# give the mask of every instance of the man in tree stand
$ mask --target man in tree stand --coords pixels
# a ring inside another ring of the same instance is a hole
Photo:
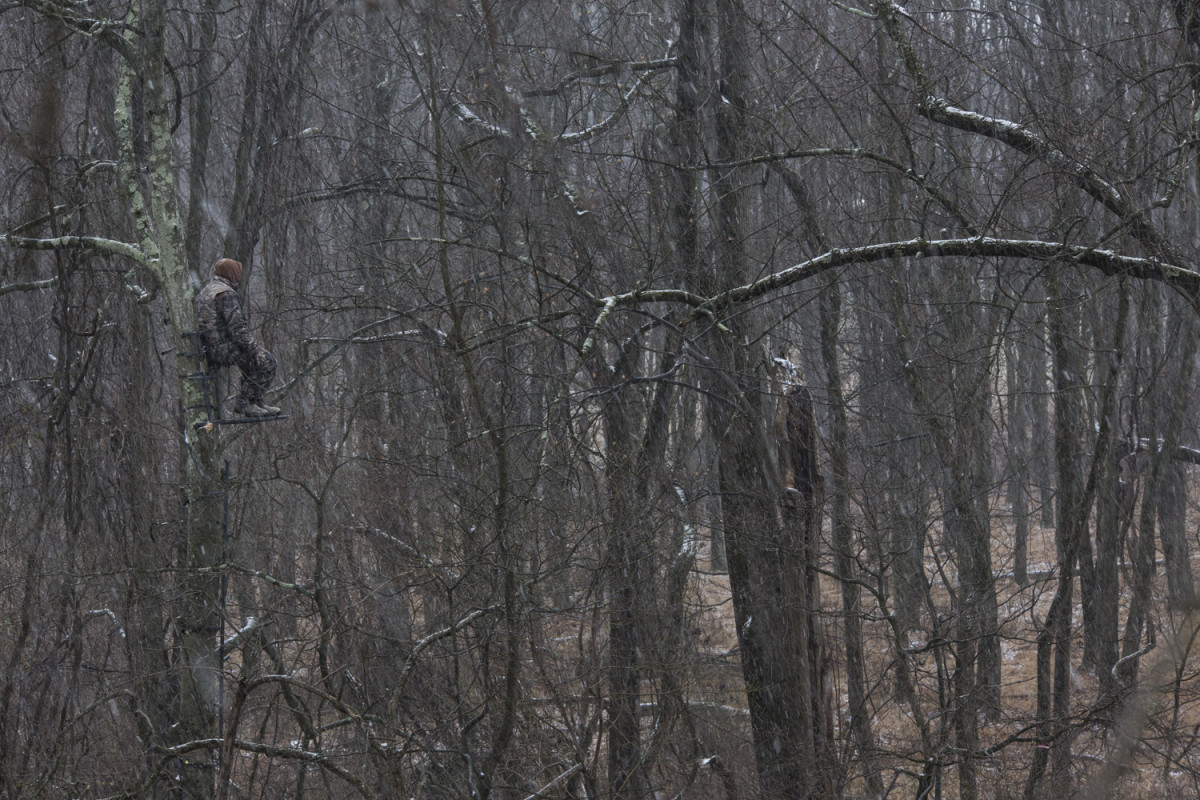
[[[266,417],[280,415],[280,408],[264,404],[264,395],[275,375],[277,360],[272,354],[256,342],[250,332],[237,290],[242,278],[243,267],[240,262],[223,257],[214,264],[214,276],[195,297],[195,311],[204,346],[206,367],[210,369],[236,365],[241,375],[239,392],[231,408],[232,415],[239,417]]]

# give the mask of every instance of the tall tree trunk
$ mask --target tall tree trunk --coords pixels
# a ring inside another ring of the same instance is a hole
[[[1027,392],[1028,357],[1024,354],[1027,347],[1023,342],[1015,342],[1006,347],[1007,364],[1006,377],[1008,393],[1008,423],[1006,431],[1007,479],[1007,498],[1010,506],[1014,528],[1013,551],[1013,578],[1021,586],[1028,585],[1028,563],[1030,464],[1030,407]]]
[[[1079,297],[1066,295],[1058,273],[1049,274],[1049,327],[1054,373],[1055,450],[1058,475],[1058,513],[1056,539],[1058,583],[1037,642],[1037,710],[1040,746],[1036,749],[1025,792],[1027,797],[1035,794],[1048,762],[1056,791],[1067,791],[1071,778],[1071,746],[1072,636],[1071,631],[1075,569],[1082,558],[1090,558],[1085,551],[1092,501],[1101,483],[1114,446],[1114,425],[1120,360],[1118,355],[1109,367],[1111,381],[1103,382],[1096,415],[1099,421],[1094,454],[1089,466],[1085,461],[1084,445],[1090,425],[1086,422],[1086,381],[1077,345],[1078,332],[1067,311],[1079,305]],[[1121,350],[1128,303],[1122,295],[1114,336],[1114,352]],[[1095,603],[1099,587],[1094,584],[1091,602]]]
[[[1102,388],[1099,427],[1111,433],[1104,441],[1097,440],[1092,469],[1095,474],[1095,588],[1091,603],[1091,627],[1084,647],[1099,678],[1101,699],[1112,697],[1116,689],[1112,671],[1119,658],[1119,623],[1120,577],[1118,567],[1122,560],[1120,545],[1129,505],[1127,498],[1131,489],[1121,477],[1117,451],[1118,406],[1115,401],[1121,381],[1130,303],[1129,286],[1123,280],[1120,290],[1112,344],[1097,351],[1107,350],[1110,354],[1099,368],[1099,384]]]
[[[132,252],[154,277],[164,302],[174,344],[180,403],[180,486],[185,522],[178,628],[180,640],[178,721],[170,730],[161,732],[167,745],[180,745],[179,778],[188,797],[210,797],[214,793],[213,745],[189,746],[193,742],[213,742],[217,736],[215,706],[218,663],[215,648],[220,622],[218,568],[222,555],[221,544],[222,448],[218,428],[209,425],[200,381],[192,379],[199,371],[194,342],[186,333],[196,328],[192,303],[194,291],[186,256],[182,224],[176,200],[177,178],[171,141],[168,99],[166,4],[158,0],[148,0],[128,7],[125,41],[130,51],[141,54],[136,64],[127,59],[122,62],[115,113],[121,142],[119,169],[129,209],[137,227],[141,250]]]
[[[1155,573],[1155,531],[1158,507],[1156,502],[1164,455],[1158,444],[1162,429],[1158,411],[1160,404],[1158,400],[1159,381],[1152,381],[1137,414],[1137,435],[1148,444],[1145,474],[1142,486],[1142,501],[1138,515],[1134,539],[1131,543],[1131,595],[1125,627],[1122,635],[1121,666],[1118,677],[1122,689],[1132,687],[1138,673],[1139,659],[1135,654],[1142,649],[1144,637],[1153,640],[1155,633],[1149,623],[1152,604],[1152,586]],[[1139,315],[1139,358],[1141,370],[1157,370],[1161,357],[1160,346],[1161,294],[1157,287],[1147,287]]]
[[[795,473],[794,486],[781,485],[768,448],[765,422],[771,415],[769,396],[752,381],[740,376],[755,374],[743,347],[720,336],[708,344],[712,363],[730,365],[711,388],[710,419],[717,436],[721,492],[734,610],[762,795],[767,798],[820,798],[832,795],[830,707],[827,667],[821,631],[817,623],[817,594],[813,558],[819,521],[819,489],[810,479],[816,474],[803,468]],[[792,463],[813,457],[803,449],[816,443],[797,438],[783,442],[793,448]],[[803,396],[789,397],[791,418],[803,418]],[[730,374],[740,377],[732,387]],[[789,435],[802,433],[792,426]],[[810,420],[806,433],[814,432]]]
[[[868,709],[860,601],[859,575],[854,554],[849,502],[851,492],[848,461],[849,425],[837,354],[840,307],[840,289],[832,280],[823,292],[821,307],[821,339],[827,391],[831,405],[832,429],[830,448],[832,491],[831,496],[831,518],[836,570],[841,580],[844,620],[849,726],[862,762],[868,795],[881,798],[884,787],[874,759],[875,743]]]
[[[1176,325],[1167,324],[1169,329],[1181,330],[1182,339],[1178,356],[1172,360],[1179,365],[1173,383],[1166,388],[1161,403],[1166,424],[1159,437],[1160,442],[1151,446],[1161,448],[1163,459],[1157,497],[1160,539],[1167,581],[1168,599],[1173,608],[1186,608],[1194,604],[1195,597],[1191,563],[1191,551],[1187,541],[1186,527],[1188,502],[1185,465],[1174,457],[1182,440],[1188,402],[1192,399],[1192,379],[1199,338],[1195,315],[1178,307],[1173,298],[1168,300],[1168,320],[1178,320]]]
[[[814,485],[784,487],[776,458],[778,443],[771,440],[775,409],[765,385],[761,351],[746,342],[757,339],[752,315],[738,314],[709,329],[702,339],[709,360],[702,380],[709,393],[709,422],[717,444],[724,529],[735,618],[762,795],[767,798],[826,797],[832,793],[829,765],[828,688],[823,682],[824,656],[815,614],[816,593],[812,557],[819,506]],[[722,98],[715,123],[717,163],[732,165],[739,161],[746,135],[748,83],[745,12],[739,0],[717,0],[716,9],[719,72],[717,90]],[[727,165],[714,171],[716,252],[712,265],[696,275],[702,291],[713,294],[747,280],[743,236],[745,169]],[[816,475],[801,469],[798,483]]]
[[[140,738],[148,744],[162,743],[169,736],[178,708],[178,681],[171,671],[168,650],[163,641],[163,632],[170,610],[168,587],[163,568],[171,563],[172,549],[169,541],[154,533],[155,508],[171,507],[173,498],[164,503],[150,496],[153,490],[145,479],[145,471],[162,460],[150,451],[156,445],[150,432],[153,411],[144,408],[146,399],[155,396],[150,380],[154,359],[150,347],[156,322],[146,310],[131,303],[129,318],[140,322],[142,329],[130,336],[132,375],[124,407],[129,409],[129,452],[124,460],[121,484],[127,491],[132,522],[129,545],[130,572],[127,588],[127,618],[136,621],[127,628],[126,644],[134,680],[142,688],[131,694],[130,702]],[[152,776],[160,760],[159,754],[147,750],[145,754],[146,778]],[[166,797],[170,791],[161,784],[147,780],[151,797]],[[180,528],[172,526],[171,531],[177,534]]]
[[[190,120],[192,141],[188,179],[188,203],[185,236],[185,245],[188,262],[193,268],[199,268],[202,261],[201,254],[202,245],[201,230],[205,215],[209,209],[207,170],[209,142],[212,131],[212,69],[217,31],[218,0],[204,0],[196,14],[199,39],[196,50],[196,64]]]
[[[979,393],[986,382],[987,366],[965,365],[955,377],[951,392],[953,404],[947,415],[934,401],[929,379],[921,373],[912,354],[915,345],[898,287],[894,290],[893,318],[898,334],[906,378],[916,406],[926,419],[942,470],[944,536],[957,562],[958,580],[953,599],[955,626],[953,637],[955,662],[951,682],[954,700],[951,718],[959,753],[959,793],[964,799],[978,796],[976,765],[980,711],[996,715],[1000,706],[1000,661],[998,612],[991,558],[985,470],[980,457],[985,413]],[[991,351],[981,343],[990,335],[974,331],[979,352]],[[959,298],[970,299],[960,286]],[[966,320],[955,321],[960,328]]]
[[[1071,759],[1071,740],[1069,722],[1071,703],[1071,618],[1073,607],[1074,576],[1082,539],[1086,534],[1081,437],[1084,431],[1083,376],[1066,310],[1075,304],[1075,299],[1064,296],[1057,273],[1049,273],[1050,330],[1055,382],[1054,405],[1058,501],[1056,528],[1056,547],[1058,559],[1058,586],[1045,622],[1045,629],[1053,646],[1053,740],[1051,746],[1051,776],[1057,786],[1065,790],[1069,779]]]
[[[609,505],[607,556],[609,580],[608,747],[608,771],[610,795],[621,800],[635,800],[646,796],[649,787],[643,767],[640,725],[640,653],[646,645],[638,637],[640,623],[649,611],[643,595],[648,591],[649,540],[640,509],[636,463],[633,388],[626,378],[633,374],[640,352],[640,335],[630,337],[609,374],[616,385],[606,387],[609,399],[604,408],[606,453],[605,470],[608,485]]]
[[[863,770],[868,794],[875,797],[883,796],[883,785],[873,755],[875,745],[867,702],[860,585],[862,578],[856,562],[850,513],[849,434],[850,429],[838,355],[841,314],[841,290],[835,276],[829,280],[821,291],[819,306],[821,360],[830,410],[830,424],[831,524],[836,572],[840,579],[843,604],[843,633],[846,656],[846,681],[848,700],[848,723]],[[780,175],[803,217],[809,244],[814,254],[825,251],[826,243],[810,203],[808,192],[800,176],[778,163],[774,168]]]

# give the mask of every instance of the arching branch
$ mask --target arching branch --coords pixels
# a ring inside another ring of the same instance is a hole
[[[1178,289],[1196,306],[1200,297],[1200,274],[1189,268],[1152,257],[1129,256],[1106,249],[1048,241],[977,237],[934,240],[920,238],[851,248],[839,248],[714,297],[705,305],[712,306],[741,303],[767,295],[777,290],[803,281],[829,269],[847,265],[910,257],[975,257],[1024,259],[1044,261],[1056,260],[1075,263],[1094,268],[1108,275],[1124,275],[1164,283]]]
[[[1108,275],[1123,275],[1163,283],[1180,291],[1200,313],[1200,272],[1153,257],[1130,256],[1106,249],[1048,241],[981,237],[933,240],[919,238],[847,248],[837,248],[749,283],[709,297],[678,289],[643,289],[596,299],[597,304],[604,306],[627,306],[656,302],[692,306],[707,314],[724,307],[746,303],[808,280],[828,270],[849,265],[871,263],[900,258],[994,258],[1068,262],[1094,268]]]

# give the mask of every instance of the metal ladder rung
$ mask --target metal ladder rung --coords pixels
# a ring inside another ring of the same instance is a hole
[[[195,427],[198,429],[210,425],[224,425],[247,424],[263,423],[281,420],[290,419],[290,415],[276,415],[256,417],[226,418],[211,420],[207,422],[196,423]]]
[[[201,381],[204,405],[188,406],[187,410],[204,409],[207,421],[195,423],[195,428],[199,429],[213,425],[251,424],[288,419],[289,415],[280,415],[256,417],[221,418],[221,391],[220,368],[211,372],[204,371],[202,366],[201,371],[182,376],[188,380]],[[191,331],[184,334],[197,343],[197,353],[180,353],[180,355],[202,359],[203,347],[202,334],[198,331]]]

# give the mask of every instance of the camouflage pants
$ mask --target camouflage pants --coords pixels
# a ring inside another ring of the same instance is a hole
[[[223,366],[237,366],[240,375],[238,396],[234,402],[235,409],[250,404],[262,404],[265,393],[273,380],[277,367],[277,359],[261,345],[248,350],[241,350],[231,347],[223,348],[213,355],[212,360]]]

